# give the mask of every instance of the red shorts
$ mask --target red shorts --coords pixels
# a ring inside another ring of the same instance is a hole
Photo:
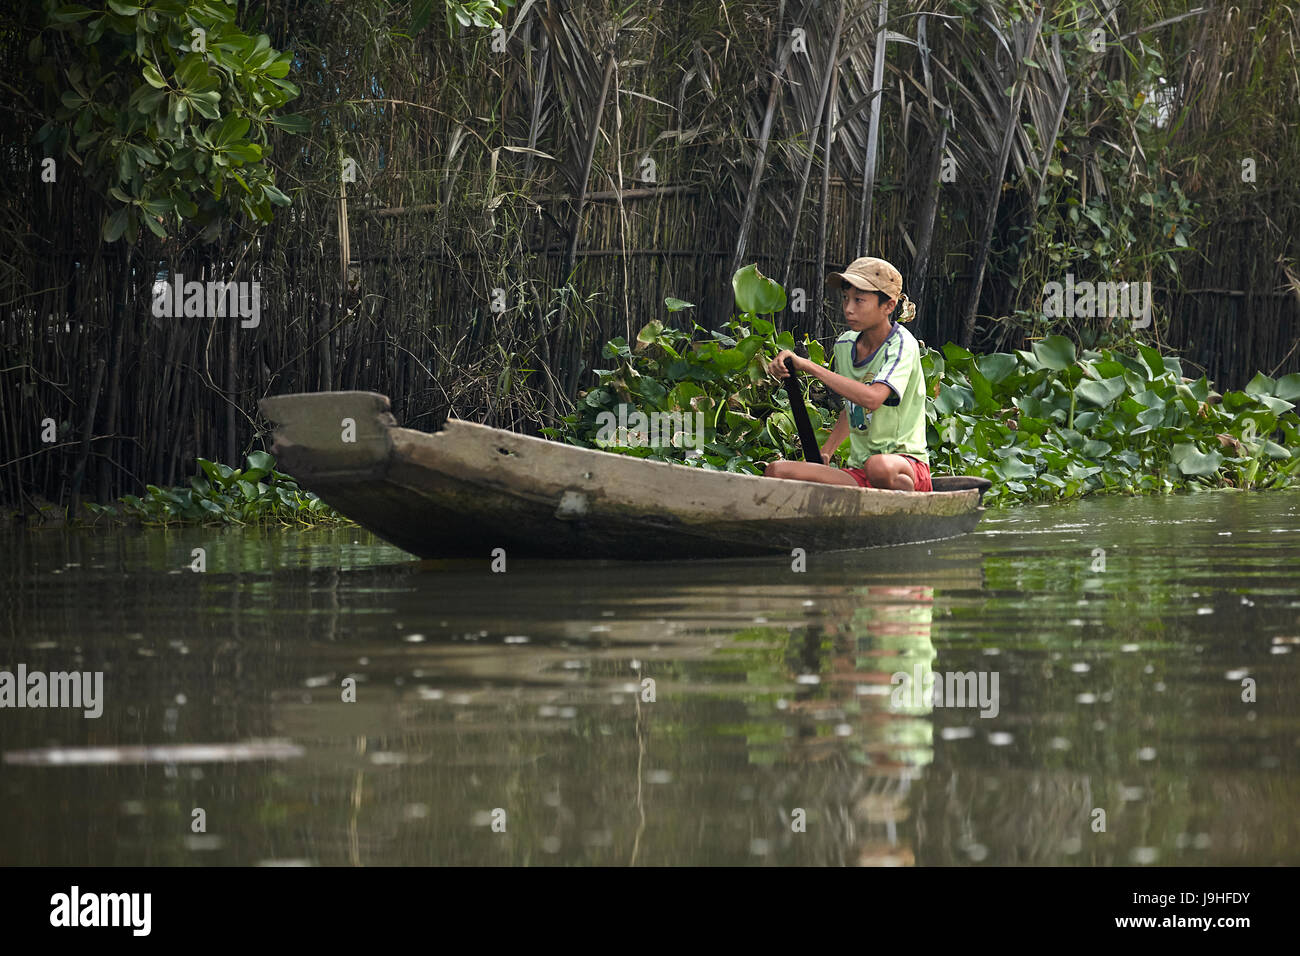
[[[929,466],[912,455],[902,455],[910,461],[912,467],[914,484],[914,490],[920,492],[929,492],[933,490]],[[861,487],[868,488],[873,487],[867,477],[865,470],[860,468],[846,468],[841,470],[847,472]]]

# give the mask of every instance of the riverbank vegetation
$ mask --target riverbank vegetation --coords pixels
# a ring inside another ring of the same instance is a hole
[[[195,474],[186,485],[168,488],[149,485],[144,496],[127,495],[111,506],[86,502],[80,521],[92,524],[135,523],[151,526],[166,526],[176,524],[242,525],[255,524],[274,524],[298,526],[334,525],[350,522],[313,493],[300,488],[295,479],[275,469],[275,459],[265,452],[255,451],[248,456],[242,469],[199,458]]]
[[[922,352],[927,394],[927,442],[934,475],[982,475],[995,483],[984,499],[990,504],[1073,499],[1095,493],[1167,493],[1215,488],[1265,489],[1294,486],[1300,476],[1300,373],[1275,380],[1259,372],[1243,389],[1218,393],[1206,376],[1187,376],[1179,358],[1150,347],[1081,349],[1063,335],[1049,335],[1025,349],[976,355],[952,343]],[[775,329],[774,314],[787,304],[778,284],[765,303],[757,297],[753,266],[736,275],[736,302],[754,306],[718,331],[696,325],[690,330],[668,328],[659,320],[645,325],[632,344],[619,337],[607,344],[597,386],[586,392],[552,436],[579,445],[710,469],[761,474],[765,463],[780,457],[803,458],[786,393],[765,371],[778,350],[802,348],[815,362],[828,363],[821,343]],[[704,425],[702,440],[652,447],[642,437],[602,433],[602,422],[630,420],[635,413],[667,412]],[[839,397],[807,377],[811,400],[806,404],[820,443],[825,441],[841,409]],[[690,304],[669,298],[668,311],[684,311]],[[834,462],[843,467],[847,440]]]
[[[183,484],[198,456],[234,463],[270,442],[257,400],[285,392],[368,388],[389,395],[399,422],[431,430],[449,415],[530,433],[557,427],[598,389],[605,345],[662,321],[667,336],[700,324],[735,339],[729,276],[752,261],[791,292],[773,332],[827,343],[837,321],[821,277],[863,253],[896,262],[918,310],[916,334],[972,352],[1018,356],[1055,334],[1074,342],[1079,370],[1018,368],[1015,375],[1054,392],[1105,354],[1178,356],[1185,377],[1243,391],[1258,370],[1279,381],[1300,369],[1300,201],[1291,171],[1300,164],[1300,77],[1294,66],[1300,18],[1289,0],[1210,4],[1197,0],[933,0],[853,3],[848,0],[649,0],[643,4],[417,0],[157,0],[85,5],[48,0],[20,5],[0,28],[0,65],[8,79],[0,141],[13,166],[0,184],[0,231],[9,252],[0,275],[0,504],[30,512],[41,499],[65,508]],[[259,317],[154,314],[154,282],[180,276],[192,281],[257,283]],[[1044,309],[1046,285],[1075,281],[1149,285],[1150,320]],[[946,410],[935,428],[974,442],[976,404]],[[978,384],[944,355],[956,391]],[[1140,456],[1143,431],[1120,442],[1089,436]],[[697,303],[695,311],[662,312],[669,294]],[[196,28],[206,32],[207,56],[193,49]]]

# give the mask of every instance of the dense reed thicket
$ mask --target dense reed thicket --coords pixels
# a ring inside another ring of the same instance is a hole
[[[41,496],[66,504],[179,483],[199,456],[235,463],[265,443],[256,400],[283,391],[366,388],[390,394],[399,422],[429,429],[449,414],[526,431],[554,423],[593,380],[602,344],[669,315],[665,295],[697,302],[696,321],[718,328],[732,316],[730,274],[751,261],[795,293],[779,323],[824,339],[835,331],[838,303],[822,291],[821,276],[863,253],[895,261],[920,309],[914,330],[933,346],[952,340],[981,352],[1025,347],[1048,333],[1066,334],[1087,347],[1148,342],[1228,387],[1300,369],[1297,167],[1300,162],[1300,10],[1282,0],[1249,0],[1229,6],[1182,0],[1052,0],[934,0],[851,3],[841,0],[651,0],[638,4],[528,0],[506,5],[501,32],[432,15],[429,2],[240,0],[234,21],[294,56],[287,78],[301,93],[272,112],[302,116],[301,132],[270,126],[258,151],[290,203],[267,224],[235,217],[203,230],[179,208],[158,216],[161,229],[105,242],[105,225],[123,204],[89,180],[83,158],[37,138],[64,100],[74,43],[52,44],[46,5],[29,4],[0,27],[6,118],[0,129],[5,178],[0,190],[0,500],[26,511]],[[153,309],[155,279],[259,282],[260,316],[255,326],[231,317],[157,317]],[[1044,313],[1044,287],[1071,277],[1080,281],[1151,284],[1151,321]],[[115,4],[143,18],[151,7],[203,7],[177,0]],[[47,153],[57,161],[57,181],[43,178]]]

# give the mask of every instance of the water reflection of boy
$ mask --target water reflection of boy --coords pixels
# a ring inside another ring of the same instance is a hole
[[[867,725],[882,728],[883,734],[868,733],[865,743],[873,766],[918,769],[933,761],[933,737],[929,703],[898,708],[892,706],[893,675],[900,672],[925,680],[937,655],[931,640],[934,589],[927,587],[870,586],[852,589],[853,603],[831,599],[823,628],[810,629],[803,642],[791,648],[797,655],[786,660],[791,670],[818,674],[827,651],[822,636],[829,636],[830,672],[824,694],[806,686],[789,705],[793,711],[824,709],[828,701],[856,700]]]
[[[886,750],[897,766],[924,767],[933,761],[933,723],[927,718],[933,709],[928,701],[911,706],[897,707],[893,704],[894,674],[904,673],[911,679],[927,680],[937,654],[932,642],[933,589],[925,586],[905,587],[888,586],[857,589],[876,600],[858,606],[851,615],[849,629],[853,644],[853,654],[836,660],[840,666],[850,668],[857,684],[873,692],[859,695],[864,711],[883,712],[891,717],[886,724]]]
[[[915,849],[900,840],[898,826],[910,817],[909,795],[912,783],[933,760],[933,730],[930,704],[899,708],[892,706],[893,675],[900,672],[925,681],[937,655],[932,642],[933,589],[925,586],[870,586],[852,589],[852,606],[842,599],[829,601],[826,629],[811,629],[798,651],[797,667],[809,672],[821,669],[807,658],[815,646],[820,653],[823,633],[831,637],[829,685],[822,699],[807,699],[790,703],[792,709],[814,710],[826,707],[827,700],[857,699],[861,710],[861,738],[866,763],[850,786],[855,793],[848,808],[857,824],[852,857],[860,865],[906,866],[915,864]],[[828,755],[820,746],[826,738],[814,738],[801,743],[811,759],[823,759]]]

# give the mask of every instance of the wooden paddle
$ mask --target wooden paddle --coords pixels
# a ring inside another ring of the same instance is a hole
[[[788,357],[783,361],[789,373],[783,384],[789,398],[791,411],[795,420],[805,460],[813,463],[824,464],[820,449],[806,409],[801,387],[796,375],[792,360]]]

